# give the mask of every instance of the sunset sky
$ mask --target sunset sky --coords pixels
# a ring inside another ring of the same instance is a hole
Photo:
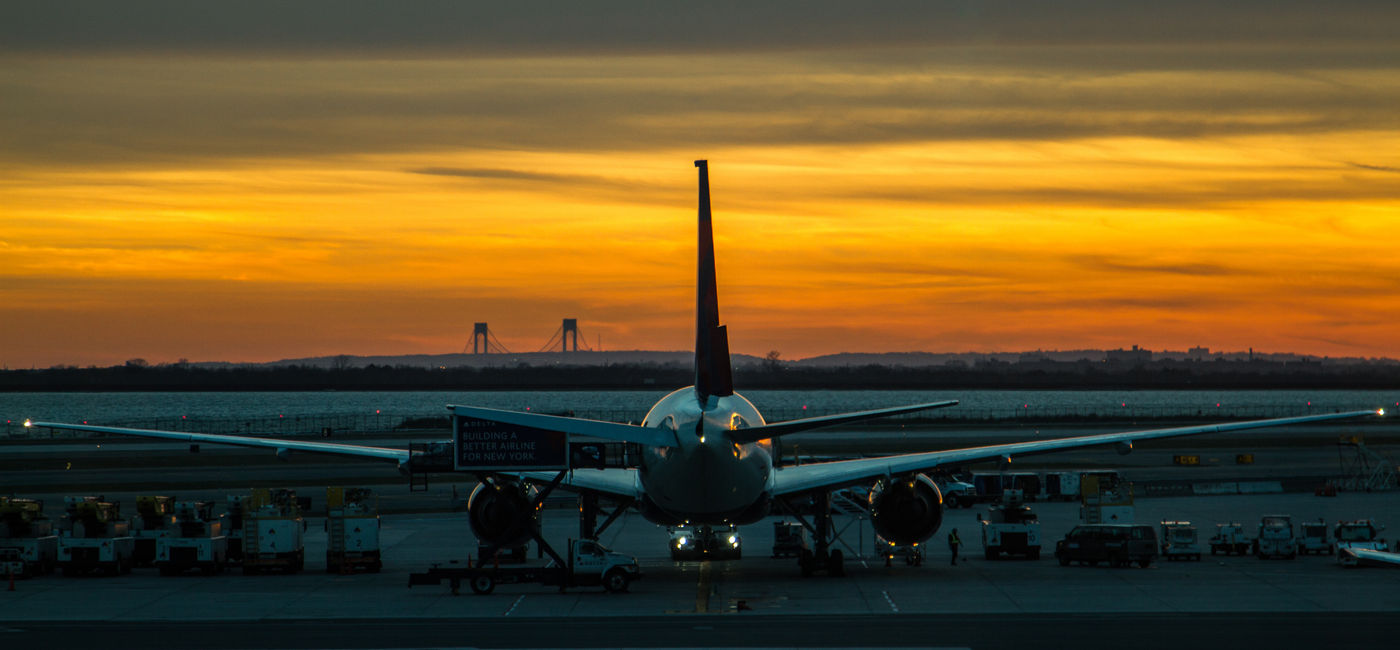
[[[460,353],[480,320],[513,352],[536,352],[564,318],[577,318],[588,347],[684,350],[692,344],[696,158],[710,160],[721,307],[734,352],[799,358],[838,352],[1204,347],[1345,356],[1400,356],[1400,4],[1389,2],[808,2],[165,2],[7,2],[0,10],[0,363],[9,368],[175,361],[268,361],[295,356]]]

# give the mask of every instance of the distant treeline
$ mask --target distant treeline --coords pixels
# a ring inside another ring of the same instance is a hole
[[[875,365],[813,368],[792,367],[781,363],[752,364],[735,368],[735,385],[741,389],[1249,389],[1281,388],[1400,389],[1400,364],[1356,364],[1284,363],[1263,361],[1157,362],[1135,365],[1083,362],[1073,363],[1040,362],[1032,364],[989,363],[972,366],[934,366],[912,367]],[[104,368],[59,368],[0,371],[0,391],[154,391],[497,390],[668,389],[692,383],[691,369],[680,365],[628,364],[585,366],[534,366],[433,368],[373,365],[362,367],[257,366],[212,368],[181,364],[155,365],[130,364]]]

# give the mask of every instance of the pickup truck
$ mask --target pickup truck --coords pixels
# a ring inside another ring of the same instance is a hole
[[[642,577],[639,565],[635,557],[613,552],[593,540],[569,540],[568,566],[561,566],[552,560],[545,566],[528,567],[487,565],[447,566],[434,566],[426,572],[410,574],[409,586],[439,584],[444,580],[448,580],[452,595],[458,595],[461,582],[466,581],[474,593],[482,595],[491,593],[497,584],[514,584],[535,583],[557,586],[562,590],[574,586],[601,586],[610,593],[625,592],[631,582]]]

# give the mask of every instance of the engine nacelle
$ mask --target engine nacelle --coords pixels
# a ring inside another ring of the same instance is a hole
[[[532,506],[538,491],[533,487],[519,482],[499,481],[494,484],[480,483],[473,490],[468,501],[469,522],[480,543],[500,547],[518,546],[531,540],[540,531],[540,510]]]
[[[943,515],[942,495],[936,484],[923,473],[893,479],[885,479],[878,482],[870,492],[869,501],[872,525],[877,533],[887,541],[902,545],[920,543],[932,536],[940,527]]]

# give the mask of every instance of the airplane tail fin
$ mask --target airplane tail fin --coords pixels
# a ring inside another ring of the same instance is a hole
[[[711,396],[728,396],[733,394],[733,382],[726,328],[719,323],[717,288],[709,190],[707,161],[700,160],[694,162],[699,171],[698,251],[695,367],[695,387],[697,398],[702,404]]]

